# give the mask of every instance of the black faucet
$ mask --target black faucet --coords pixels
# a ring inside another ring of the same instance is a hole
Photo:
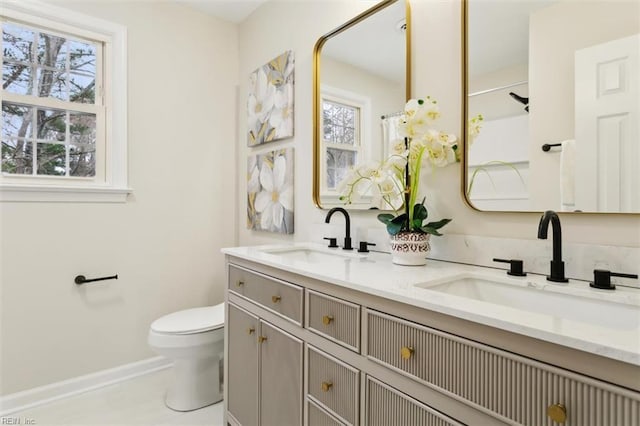
[[[336,212],[341,212],[345,217],[345,235],[343,249],[346,250],[353,250],[350,234],[350,218],[348,212],[344,208],[338,207],[334,208],[330,209],[325,218],[325,223],[329,223],[332,215]]]
[[[552,237],[553,255],[550,264],[550,274],[546,279],[553,282],[568,282],[564,272],[564,263],[562,260],[562,240],[560,220],[556,212],[549,210],[544,213],[540,220],[538,230],[538,239],[547,239],[549,223],[551,220],[552,230]]]

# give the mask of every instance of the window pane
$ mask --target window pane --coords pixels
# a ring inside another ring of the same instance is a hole
[[[49,97],[59,99],[64,101],[68,100],[68,92],[66,86],[66,77],[64,71],[60,70],[45,69],[39,68],[37,71],[37,80],[39,85],[38,94],[41,97]]]
[[[67,51],[67,46],[66,39],[64,38],[44,33],[40,33],[38,41],[38,62],[45,66],[63,69],[66,67]]]
[[[3,58],[12,59],[16,61],[28,62],[33,62],[32,47],[34,41],[35,35],[33,31],[5,22],[3,24]]]
[[[66,173],[66,147],[62,144],[38,143],[37,146],[37,175],[53,175],[64,176]]]
[[[95,76],[96,64],[96,49],[93,45],[76,41],[69,40],[70,64],[70,70],[83,72]]]
[[[3,87],[7,92],[25,95],[31,95],[33,91],[32,76],[31,67],[21,64],[3,63]]]
[[[358,122],[358,114],[359,110],[355,107],[331,101],[323,100],[323,120],[324,140],[329,142],[354,145],[358,142],[355,138],[356,134],[355,130]]]
[[[19,137],[30,137],[32,128],[32,108],[30,107],[7,102],[2,102],[2,135],[3,139],[8,136]]]
[[[2,172],[14,174],[32,174],[33,155],[32,150],[32,144],[21,139],[16,139],[2,138],[1,156],[2,158],[1,166]]]
[[[326,152],[327,188],[330,189],[335,189],[337,185],[341,182],[352,167],[356,164],[357,158],[357,153],[354,151],[350,151],[331,148],[327,148]]]
[[[70,145],[69,172],[69,176],[86,177],[91,177],[95,176],[95,145],[84,145],[78,146]]]
[[[36,112],[37,122],[37,138],[42,140],[65,141],[66,129],[66,112],[62,110],[47,110],[38,108]]]
[[[91,76],[85,75],[83,74],[71,73],[69,84],[70,92],[70,96],[69,100],[73,102],[84,103],[95,103],[95,75]]]
[[[70,127],[71,143],[77,145],[90,145],[95,149],[96,133],[96,116],[92,114],[71,113],[69,125]]]

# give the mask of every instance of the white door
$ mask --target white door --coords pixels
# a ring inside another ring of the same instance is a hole
[[[575,208],[584,211],[615,212],[640,212],[640,69],[639,65],[640,49],[640,34],[631,36],[576,51],[575,58],[575,126],[576,144],[575,179]]]

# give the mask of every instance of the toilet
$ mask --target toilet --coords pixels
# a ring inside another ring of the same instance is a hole
[[[179,311],[164,316],[156,320],[151,324],[148,337],[148,343],[155,352],[173,361],[173,380],[167,391],[165,402],[168,408],[178,411],[191,411],[222,401],[222,365],[224,345],[224,303],[213,306],[196,308]]]

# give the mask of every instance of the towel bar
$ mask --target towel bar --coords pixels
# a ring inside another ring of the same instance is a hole
[[[113,279],[118,279],[118,275],[116,273],[116,275],[98,278],[91,279],[87,279],[85,276],[81,275],[76,276],[74,280],[74,281],[77,285],[81,285],[87,283],[98,281]]]
[[[546,144],[542,145],[542,151],[548,152],[549,150],[550,152],[551,147],[555,147],[562,146],[562,144],[561,143],[558,143],[554,144]]]

